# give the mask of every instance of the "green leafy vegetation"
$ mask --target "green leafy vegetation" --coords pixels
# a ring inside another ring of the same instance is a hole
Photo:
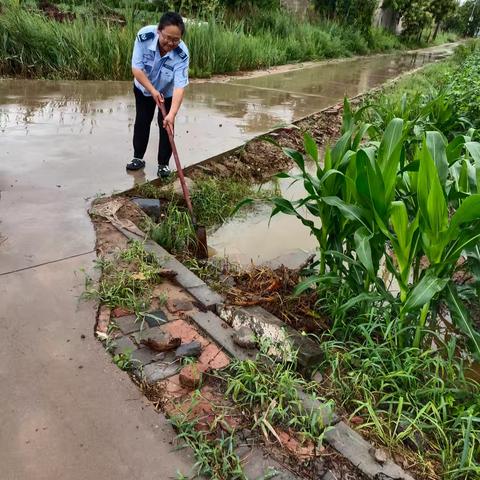
[[[141,2],[110,2],[112,6],[97,2],[73,2],[55,5],[58,12],[50,16],[34,2],[20,2],[9,0],[2,6],[0,21],[0,75],[70,79],[101,79],[124,80],[131,78],[130,58],[135,34],[141,26],[157,22],[164,6]],[[188,23],[185,40],[191,52],[191,77],[207,77],[213,74],[262,68],[294,62],[332,58],[386,51],[403,47],[400,40],[394,35],[386,31],[370,27],[364,15],[370,15],[360,1],[356,7],[344,12],[345,21],[328,19],[323,16],[312,16],[307,19],[297,18],[284,9],[254,5],[252,14],[247,16],[224,10],[225,5],[206,5],[199,8],[196,2],[183,2],[178,6],[184,15],[197,15],[204,20]]]
[[[206,177],[197,180],[192,191],[192,203],[195,214],[199,223],[208,226],[214,226],[222,224],[226,219],[230,217],[236,204],[248,196],[257,199],[266,199],[272,195],[272,191],[253,186],[251,183],[241,179],[223,178],[210,178]]]
[[[192,420],[188,418],[188,414],[181,414],[171,418],[170,421],[178,433],[178,439],[191,447],[194,453],[196,460],[195,468],[199,475],[203,475],[214,480],[224,480],[228,479],[237,480],[246,480],[247,478],[243,471],[240,459],[235,452],[236,444],[234,433],[228,434],[223,434],[221,438],[209,439],[208,432],[195,428],[199,420]]]
[[[175,201],[170,201],[164,214],[158,223],[149,221],[145,224],[144,229],[150,238],[169,251],[174,253],[178,253],[187,251],[195,245],[195,233],[190,214],[186,209],[181,207]]]
[[[471,101],[471,86],[480,78],[476,48],[469,48],[469,52],[457,56],[457,61],[431,67],[421,74],[405,80],[374,96],[354,113],[346,100],[341,138],[321,158],[315,141],[306,133],[304,139],[304,155],[292,149],[282,149],[296,164],[301,173],[278,175],[304,184],[305,195],[295,201],[278,196],[271,198],[273,216],[281,213],[296,216],[318,241],[318,260],[305,275],[296,292],[317,291],[319,311],[331,318],[331,329],[322,335],[321,342],[326,358],[321,368],[329,378],[330,397],[339,399],[352,415],[360,415],[364,422],[362,426],[390,448],[405,448],[405,455],[422,467],[422,472],[435,478],[462,479],[478,478],[480,471],[480,397],[474,360],[480,358],[480,332],[475,328],[468,306],[478,293],[479,279],[477,270],[480,244],[480,144],[476,140],[477,105]],[[467,283],[456,281],[466,270],[470,279]],[[312,174],[307,162],[315,166]]]
[[[103,304],[112,308],[121,307],[139,314],[148,310],[154,285],[161,281],[160,271],[161,266],[155,256],[146,252],[141,242],[133,241],[126,250],[116,253],[113,258],[97,260],[96,267],[102,271],[102,278],[97,282],[87,276],[83,298],[96,300]]]
[[[226,393],[243,409],[250,412],[250,416],[258,418],[252,428],[259,428],[266,439],[272,434],[275,436],[274,426],[278,426],[298,432],[303,439],[308,439],[321,446],[326,426],[319,410],[307,411],[303,406],[300,396],[300,391],[312,388],[296,371],[296,362],[281,360],[273,364],[266,354],[265,354],[255,360],[234,361],[223,375],[227,383]],[[254,412],[263,412],[255,417]]]

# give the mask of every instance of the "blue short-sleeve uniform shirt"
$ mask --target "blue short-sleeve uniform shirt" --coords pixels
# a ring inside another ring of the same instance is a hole
[[[133,51],[132,62],[132,68],[137,68],[143,70],[155,88],[159,91],[167,98],[172,97],[174,88],[185,88],[188,84],[189,54],[187,47],[183,41],[175,48],[162,57],[158,45],[158,34],[156,25],[152,25],[141,28],[136,37]],[[146,96],[150,96],[149,92],[135,79],[135,85]]]

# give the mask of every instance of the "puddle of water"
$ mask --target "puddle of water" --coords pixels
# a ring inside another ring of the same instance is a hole
[[[227,257],[232,261],[247,266],[252,262],[256,264],[261,264],[281,256],[291,254],[299,250],[314,252],[318,244],[314,236],[309,235],[309,229],[302,224],[295,216],[279,214],[270,219],[272,209],[270,204],[260,203],[252,210],[243,215],[238,216],[230,220],[209,236],[209,244],[215,251],[215,257]],[[299,181],[295,182],[290,179],[278,179],[277,186],[280,190],[283,197],[292,200],[302,198],[305,194],[303,183]],[[306,211],[302,211],[303,215],[312,220],[315,219]],[[310,173],[314,174],[314,165],[312,164],[307,167]],[[299,173],[298,169],[291,169],[292,174]]]

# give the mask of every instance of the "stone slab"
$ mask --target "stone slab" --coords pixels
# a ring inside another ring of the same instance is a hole
[[[412,476],[407,473],[399,466],[390,460],[388,460],[383,464],[377,463],[370,453],[371,444],[365,440],[345,423],[341,421],[334,427],[326,431],[325,436],[326,441],[341,454],[345,457],[369,478],[373,479],[380,478],[387,478],[397,480],[415,480]]]
[[[144,315],[144,320],[148,326],[149,328],[157,327],[164,324],[168,322],[168,319],[165,313],[161,310],[157,310],[153,312],[149,312]]]
[[[205,308],[212,311],[215,311],[218,304],[222,304],[224,302],[224,298],[205,284],[204,285],[186,288],[189,293]]]
[[[198,311],[196,312],[189,313],[188,317],[194,322],[232,357],[242,360],[251,359],[255,357],[256,350],[246,350],[241,348],[234,343],[232,338],[233,332],[232,328],[228,325],[218,316],[211,312],[202,312]]]
[[[131,360],[134,361],[137,365],[139,364],[143,366],[147,365],[159,359],[160,352],[156,352],[146,347],[140,347],[142,348],[137,348],[132,352],[131,356]]]
[[[115,355],[120,354],[126,354],[126,353],[135,351],[137,348],[133,341],[127,336],[126,336],[116,339],[111,347],[111,350]]]
[[[152,385],[179,373],[182,367],[181,362],[175,360],[174,355],[167,355],[164,360],[148,364],[140,369],[136,369],[134,373],[137,378],[146,382],[147,384]]]
[[[115,323],[123,334],[126,335],[137,332],[141,329],[141,321],[137,321],[137,315],[126,315],[128,316],[119,317],[115,319]]]

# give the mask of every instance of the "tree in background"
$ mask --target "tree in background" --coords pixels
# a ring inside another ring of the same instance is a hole
[[[364,34],[369,32],[373,22],[373,17],[378,5],[378,0],[314,0],[314,4],[317,11],[326,18],[333,19],[345,24],[357,26]]]
[[[480,0],[468,0],[457,8],[453,15],[452,15],[446,19],[445,24],[446,28],[455,31],[461,35],[466,36],[475,36],[480,34]]]
[[[391,8],[394,12],[398,21],[402,18],[403,34],[407,37],[421,39],[423,31],[434,23],[436,24],[433,38],[436,38],[441,25],[458,7],[458,0],[384,0],[382,8]]]
[[[453,14],[458,6],[458,2],[455,0],[430,0],[429,12],[431,13],[436,24],[435,29],[433,36],[433,41],[437,36],[438,32],[441,25],[449,15]]]

